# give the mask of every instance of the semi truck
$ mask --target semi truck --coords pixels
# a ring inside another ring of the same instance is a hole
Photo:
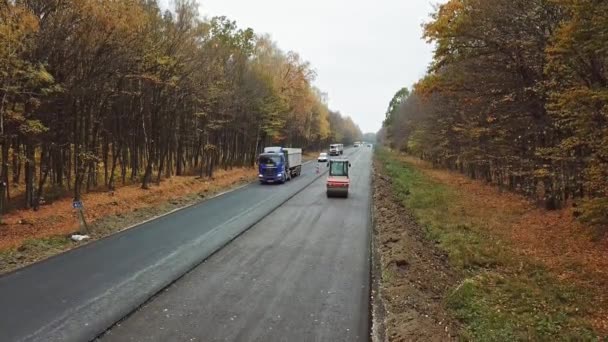
[[[330,156],[338,156],[343,154],[343,144],[331,144],[330,147],[329,152]]]
[[[259,180],[261,184],[272,183],[284,183],[289,180],[300,175],[302,166],[302,149],[298,148],[288,148],[277,146],[273,147],[265,147],[263,153],[258,156],[259,172]]]

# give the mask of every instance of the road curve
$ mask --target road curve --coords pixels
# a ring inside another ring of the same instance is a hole
[[[369,294],[371,149],[363,149],[352,157],[352,188],[348,199],[326,198],[324,178],[319,179],[277,209],[257,224],[114,327],[99,338],[104,342],[142,341],[367,341],[369,337]]]
[[[0,277],[0,341],[84,341],[93,339],[127,314],[251,226],[317,178],[314,162],[304,166],[302,175],[284,185],[276,186],[263,186],[256,183],[144,224]]]

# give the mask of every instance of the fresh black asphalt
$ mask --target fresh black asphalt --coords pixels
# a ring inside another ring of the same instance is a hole
[[[354,156],[351,171],[351,189],[349,199],[326,198],[324,177],[316,181],[221,250],[102,336],[102,342],[145,341],[369,341],[369,280],[371,152],[366,149]]]
[[[319,187],[320,181],[314,182],[318,177],[315,172],[315,163],[305,164],[301,176],[284,185],[268,186],[253,184],[185,209],[143,224],[107,238],[0,277],[0,341],[85,341],[93,339],[186,272],[194,268],[193,273],[203,269],[208,263],[198,264],[273,211],[284,214],[282,204],[301,190]],[[293,229],[306,226],[305,222],[279,227]],[[239,238],[220,251],[233,249]],[[342,202],[347,211],[353,202]],[[221,280],[222,274],[209,276]],[[289,255],[279,256],[286,261]],[[364,289],[367,283],[357,285]],[[182,284],[181,279],[175,285]]]
[[[0,341],[84,341],[91,340],[142,303],[262,218],[316,178],[314,162],[304,165],[302,175],[283,185],[273,185],[263,186],[256,183],[149,222],[139,226],[0,277]]]

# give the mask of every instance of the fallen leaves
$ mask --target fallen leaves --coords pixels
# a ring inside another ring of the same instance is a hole
[[[594,292],[597,305],[591,309],[594,328],[608,334],[608,294],[605,290],[608,286],[608,239],[604,238],[598,240],[593,238],[593,229],[585,226],[577,221],[571,209],[548,211],[538,207],[521,196],[508,192],[502,192],[497,188],[480,181],[472,181],[461,174],[432,168],[431,165],[418,159],[406,156],[400,156],[403,160],[417,168],[434,180],[458,190],[457,195],[463,204],[460,209],[462,213],[479,220],[485,220],[485,225],[490,233],[512,242],[515,251],[544,265],[560,279]]]
[[[216,172],[213,180],[207,179],[199,179],[193,176],[187,176],[173,177],[162,181],[159,186],[154,185],[148,190],[142,190],[138,184],[120,187],[111,193],[106,191],[96,191],[83,195],[84,210],[86,219],[90,223],[107,216],[130,212],[164,202],[178,199],[189,194],[204,193],[220,188],[226,188],[247,180],[253,180],[257,174],[256,170],[248,168],[237,168],[227,171],[221,170]],[[0,228],[0,250],[19,247],[28,239],[43,238],[58,235],[67,235],[77,231],[79,223],[70,198],[64,198],[40,207],[39,211],[19,210],[4,215],[3,224]]]

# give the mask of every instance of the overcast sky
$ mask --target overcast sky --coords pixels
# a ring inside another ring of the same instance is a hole
[[[315,85],[328,94],[330,108],[351,116],[364,132],[376,132],[380,127],[388,104],[394,93],[403,86],[410,86],[423,76],[432,56],[432,47],[426,44],[421,37],[421,24],[427,20],[436,0],[309,0],[305,1],[283,0],[199,0],[201,15],[208,17],[224,15],[233,20],[242,28],[251,27],[256,33],[268,33],[282,50],[298,52],[317,72]],[[166,4],[171,0],[160,0]]]

